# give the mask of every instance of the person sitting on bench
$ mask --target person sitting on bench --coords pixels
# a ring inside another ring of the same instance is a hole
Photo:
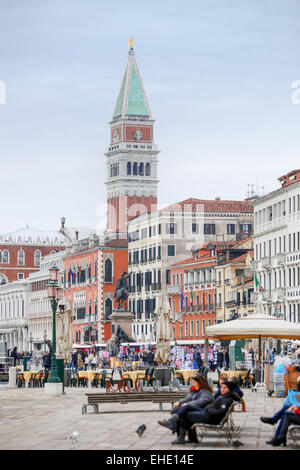
[[[174,416],[168,420],[158,421],[159,424],[166,427],[171,430],[175,432],[180,418],[182,416],[188,411],[198,411],[200,410],[213,401],[213,391],[206,378],[200,374],[196,374],[191,380],[190,394],[188,396],[174,404],[174,408],[171,410],[171,414],[174,414]]]
[[[218,389],[214,396],[215,400],[221,394],[220,390],[220,386],[223,381],[226,380],[233,382],[235,385],[234,389],[232,390],[235,392],[242,398],[244,394],[242,390],[240,388],[238,384],[238,380],[237,377],[233,376],[231,376],[228,378],[227,378],[223,376],[221,377],[219,382],[220,384]]]
[[[290,394],[290,390],[285,400],[282,408],[276,413],[271,417],[267,417],[263,416],[259,419],[264,423],[273,425],[280,421],[275,433],[275,435],[270,441],[266,441],[267,444],[273,445],[273,442],[277,440],[280,436],[283,423],[286,414],[293,410],[292,409],[293,405],[295,405],[295,410],[298,408],[297,403],[298,402],[300,408],[300,401],[296,399],[296,395],[300,396],[299,395],[300,389],[300,377],[298,377],[297,384],[297,392],[291,392],[291,395]],[[292,396],[293,398],[292,402],[289,398],[291,396]]]
[[[227,380],[222,383],[220,387],[220,396],[216,398],[213,402],[205,406],[204,409],[197,411],[189,411],[180,418],[178,429],[178,436],[176,440],[171,443],[174,444],[184,444],[187,442],[198,442],[196,434],[192,431],[191,426],[195,423],[201,423],[218,425],[225,416],[231,404],[235,401],[240,401],[239,395],[233,391],[235,386],[233,382]],[[185,435],[187,431],[190,439],[185,442]]]

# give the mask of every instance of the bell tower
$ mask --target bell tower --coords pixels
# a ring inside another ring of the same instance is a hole
[[[153,120],[137,64],[131,38],[129,42],[129,55],[126,68],[110,126],[110,144],[105,154],[107,158],[107,233],[109,237],[127,238],[127,222],[138,215],[145,212],[153,212],[157,210],[157,192],[158,182],[157,175],[158,151],[153,138]]]

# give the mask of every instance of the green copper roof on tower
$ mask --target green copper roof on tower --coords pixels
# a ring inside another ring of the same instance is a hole
[[[121,118],[130,118],[130,116],[145,118],[151,118],[151,114],[137,65],[133,48],[131,47],[129,52],[129,56],[127,65],[116,104],[113,116],[113,119]]]
[[[122,114],[124,100],[125,94],[125,89],[127,78],[127,69],[126,69],[121,86],[117,101],[113,117],[114,118],[120,117]]]
[[[134,64],[132,64],[131,74],[130,81],[128,98],[128,102],[126,114],[128,115],[132,115],[149,116],[140,82]]]

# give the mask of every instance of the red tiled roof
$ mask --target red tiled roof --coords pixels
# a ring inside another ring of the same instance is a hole
[[[172,204],[162,209],[162,211],[178,211],[195,212],[199,211],[210,212],[237,212],[252,213],[254,210],[253,206],[246,201],[219,200],[205,200],[193,198],[190,198],[183,201]]]
[[[246,258],[248,254],[249,253],[252,258],[253,258],[254,254],[254,250],[249,250],[248,252],[241,255],[238,257],[231,260],[233,262],[237,262],[244,261]]]

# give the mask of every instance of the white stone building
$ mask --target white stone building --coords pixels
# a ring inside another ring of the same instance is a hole
[[[15,346],[18,348],[18,352],[28,351],[28,330],[27,319],[28,297],[28,280],[20,280],[8,284],[0,285],[0,341],[6,343],[7,349],[12,350]]]
[[[282,187],[254,201],[254,246],[255,266],[263,291],[264,310],[269,313],[281,312],[288,321],[300,322],[300,170],[295,170],[279,178]]]
[[[63,257],[66,253],[66,251],[60,251],[55,253],[48,255],[41,259],[40,271],[30,274],[28,278],[28,311],[27,315],[28,321],[28,339],[29,343],[28,350],[48,350],[45,342],[49,340],[52,341],[52,312],[50,302],[48,298],[47,285],[50,278],[50,273],[49,268],[55,264],[63,272]]]
[[[172,293],[179,293],[181,288],[176,286],[179,290],[175,292],[170,281],[170,265],[189,257],[192,246],[196,244],[202,245],[211,241],[227,241],[248,236],[252,234],[253,208],[247,201],[223,201],[219,199],[211,201],[192,198],[172,205],[153,213],[145,213],[128,222],[128,260],[129,270],[132,274],[130,281],[129,308],[135,316],[133,323],[133,335],[139,340],[145,339],[149,340],[153,338],[155,321],[155,310],[161,291]]]

